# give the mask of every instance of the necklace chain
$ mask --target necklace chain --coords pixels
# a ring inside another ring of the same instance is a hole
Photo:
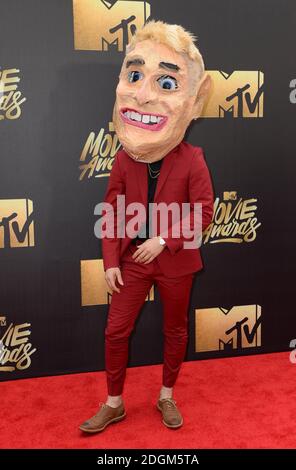
[[[154,179],[158,177],[160,173],[160,170],[154,170],[151,168],[149,162],[148,164],[148,168],[150,177]]]

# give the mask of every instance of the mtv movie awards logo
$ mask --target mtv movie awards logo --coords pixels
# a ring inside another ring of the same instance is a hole
[[[26,97],[22,97],[22,94],[20,90],[18,90],[18,85],[20,81],[20,77],[18,75],[21,70],[13,68],[1,70],[0,66],[0,121],[6,119],[13,120],[19,118],[21,114],[21,105],[26,101]]]
[[[0,199],[0,248],[11,249],[9,248],[32,247],[35,245],[34,230],[34,221],[33,202],[28,199]]]
[[[106,132],[104,128],[101,128],[97,136],[94,132],[90,133],[86,141],[80,156],[80,162],[83,163],[79,166],[80,174],[79,179],[80,181],[85,178],[98,177],[105,177],[110,175],[115,155],[122,145],[118,142],[118,138],[114,130],[113,122],[109,122],[108,126],[109,132]]]
[[[258,229],[261,225],[256,216],[257,206],[257,198],[252,198],[246,199],[238,198],[236,191],[227,191],[223,193],[223,200],[216,198],[214,205],[214,213],[212,221],[203,234],[203,243],[232,243],[253,242],[256,238]]]
[[[260,71],[235,71],[228,73],[216,70],[207,71],[212,78],[213,85],[206,103],[203,109],[201,117],[216,118],[232,117],[235,118],[259,118],[263,117],[264,81],[264,74]]]
[[[195,336],[196,342],[196,352],[203,352],[224,350],[229,351],[236,350],[241,351],[242,349],[261,346],[261,325],[262,321],[261,310],[261,306],[257,304],[253,305],[242,305],[234,306],[229,309],[217,307],[213,308],[195,309],[195,322],[196,332]]]
[[[32,325],[30,323],[26,323],[15,325],[11,322],[8,326],[5,316],[0,316],[0,372],[12,372],[16,370],[23,370],[29,368],[31,364],[31,356],[35,353],[37,349],[33,347],[32,343],[30,341],[31,330],[28,328]]]
[[[146,23],[150,16],[151,12],[151,7],[148,1],[122,0],[98,0],[94,1],[78,0],[73,0],[74,34],[74,46],[76,50],[93,50],[107,52],[123,52],[132,35]]]

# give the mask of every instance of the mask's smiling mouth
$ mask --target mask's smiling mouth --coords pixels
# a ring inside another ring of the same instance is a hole
[[[121,108],[120,113],[121,119],[128,124],[150,130],[157,131],[163,128],[166,123],[168,118],[165,116],[157,114],[142,113],[132,108]]]

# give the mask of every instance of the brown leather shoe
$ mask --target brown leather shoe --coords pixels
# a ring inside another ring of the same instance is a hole
[[[176,405],[176,401],[171,398],[167,398],[169,399],[159,399],[157,403],[157,409],[162,412],[163,422],[167,427],[172,428],[178,428],[182,426],[183,422],[183,418]]]
[[[122,420],[126,415],[123,403],[121,403],[118,407],[114,408],[104,403],[102,403],[100,408],[96,415],[92,417],[79,426],[79,429],[87,433],[95,433],[103,431],[109,424]]]

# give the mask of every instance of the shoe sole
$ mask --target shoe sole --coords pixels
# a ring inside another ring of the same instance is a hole
[[[79,429],[84,432],[89,433],[95,433],[102,432],[108,425],[122,420],[126,417],[126,413],[124,413],[124,414],[118,417],[114,418],[107,422],[104,426],[100,428],[92,429],[84,428],[83,426],[79,426]]]
[[[174,429],[180,428],[183,424],[183,417],[181,422],[182,423],[180,423],[176,425],[171,425],[165,422],[163,418],[162,422],[165,426],[169,428]],[[162,413],[162,409],[161,408],[158,404],[156,405],[158,410]]]

